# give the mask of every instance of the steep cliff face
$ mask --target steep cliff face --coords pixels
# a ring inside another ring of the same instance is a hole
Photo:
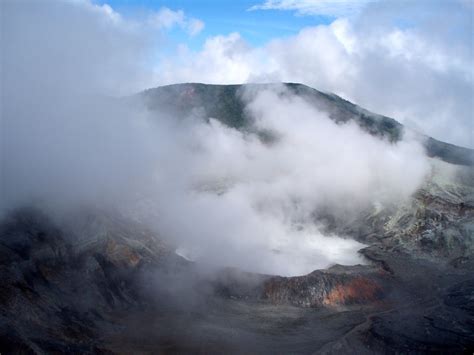
[[[382,270],[376,270],[370,267],[357,266],[349,267],[336,266],[323,271],[315,271],[305,276],[284,278],[281,277],[273,278],[265,282],[262,297],[270,302],[278,304],[283,304],[287,303],[302,307],[337,307],[359,305],[370,305],[383,300],[385,294],[388,289],[388,280],[390,276]]]
[[[21,209],[8,216],[0,228],[0,275],[2,282],[0,293],[1,314],[0,333],[2,351],[16,353],[21,349],[38,353],[63,352],[91,352],[99,349],[98,340],[104,331],[115,326],[109,315],[114,312],[141,309],[147,301],[145,286],[141,278],[147,271],[160,269],[163,263],[180,262],[179,258],[147,230],[132,223],[95,212],[78,216],[74,232],[53,223],[49,217],[34,209]]]
[[[472,257],[474,249],[474,202],[473,198],[474,186],[474,168],[465,166],[456,166],[432,159],[432,168],[431,173],[424,184],[408,202],[395,206],[388,210],[372,214],[368,219],[375,227],[375,234],[364,238],[370,241],[377,241],[384,246],[401,249],[415,257],[423,258],[440,263],[451,263],[456,264],[467,258]]]

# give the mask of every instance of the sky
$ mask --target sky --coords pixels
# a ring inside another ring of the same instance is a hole
[[[303,27],[330,23],[335,17],[331,15],[295,16],[290,12],[284,11],[275,11],[270,15],[264,11],[249,10],[257,3],[251,0],[233,1],[204,0],[200,1],[184,0],[169,1],[163,0],[119,0],[103,1],[96,1],[97,4],[107,4],[120,13],[132,17],[138,17],[151,11],[159,11],[164,8],[176,11],[182,11],[188,16],[201,20],[205,25],[201,32],[193,36],[186,36],[185,31],[174,30],[167,34],[174,40],[184,42],[192,49],[200,49],[207,37],[235,32],[239,32],[251,45],[261,45],[275,37],[294,35]]]
[[[474,2],[470,0],[255,0],[229,1],[205,0],[154,1],[148,0],[94,0],[93,5],[107,9],[125,23],[147,34],[151,49],[146,64],[151,69],[146,81],[141,82],[142,88],[182,82],[199,82],[221,84],[255,82],[299,82],[323,91],[335,93],[369,110],[395,118],[410,128],[448,142],[474,148],[474,91],[473,66],[474,31],[473,26]]]

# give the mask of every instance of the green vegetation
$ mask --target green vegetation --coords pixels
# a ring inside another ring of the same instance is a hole
[[[279,84],[216,85],[211,85],[195,83],[169,85],[147,90],[140,94],[145,100],[150,110],[158,110],[184,116],[192,114],[202,115],[203,119],[214,118],[231,127],[239,129],[252,131],[250,120],[245,111],[245,105],[242,99],[242,90],[244,86],[259,89],[274,87]],[[285,83],[289,93],[299,96],[318,109],[327,112],[330,118],[336,122],[342,124],[352,120],[356,122],[361,128],[371,134],[394,143],[400,140],[403,135],[403,126],[394,119],[370,112],[336,95],[322,92],[304,85],[295,83]],[[456,146],[436,140],[432,138],[420,135],[424,142],[427,154],[432,157],[437,157],[447,162],[462,165],[474,165],[474,150]],[[275,138],[270,132],[257,132],[262,140],[270,142]]]

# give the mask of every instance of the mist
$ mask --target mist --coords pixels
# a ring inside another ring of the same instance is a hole
[[[407,199],[419,188],[429,170],[428,161],[419,142],[407,135],[396,144],[371,136],[353,124],[339,125],[301,99],[286,92],[284,86],[255,91],[251,88],[240,93],[254,129],[245,132],[225,126],[215,117],[167,115],[148,111],[145,105],[125,97],[150,85],[147,64],[153,50],[148,32],[124,20],[108,6],[98,6],[86,1],[62,2],[2,2],[1,179],[1,208],[4,212],[29,203],[57,213],[84,206],[117,210],[129,217],[147,224],[175,246],[178,253],[192,260],[216,266],[230,266],[268,274],[299,275],[337,263],[350,264],[364,263],[357,252],[363,245],[343,235],[326,234],[315,215],[319,210],[348,217],[364,209],[390,205]],[[262,141],[257,131],[271,132],[272,142]]]
[[[230,265],[261,272],[288,275],[301,274],[336,263],[351,264],[363,262],[356,252],[362,245],[343,236],[325,235],[317,221],[318,211],[348,218],[354,217],[363,210],[385,206],[406,200],[421,184],[429,168],[421,146],[415,141],[403,140],[396,145],[369,135],[353,124],[337,125],[324,113],[316,110],[303,100],[290,94],[282,87],[276,89],[255,91],[251,88],[241,94],[247,101],[247,111],[253,119],[254,131],[268,131],[275,137],[271,143],[265,142],[255,133],[246,133],[230,128],[211,118],[208,124],[193,117],[183,121],[174,141],[173,158],[157,172],[159,197],[144,208],[156,212],[156,220],[163,235],[172,235],[181,247],[181,253],[191,259]],[[167,203],[159,203],[160,197]]]

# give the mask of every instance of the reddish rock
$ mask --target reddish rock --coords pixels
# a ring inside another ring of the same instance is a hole
[[[361,304],[366,304],[380,300],[383,296],[383,291],[379,284],[373,280],[362,277],[357,277],[347,283],[340,284],[334,287],[323,301],[323,305],[334,306],[338,305]]]

